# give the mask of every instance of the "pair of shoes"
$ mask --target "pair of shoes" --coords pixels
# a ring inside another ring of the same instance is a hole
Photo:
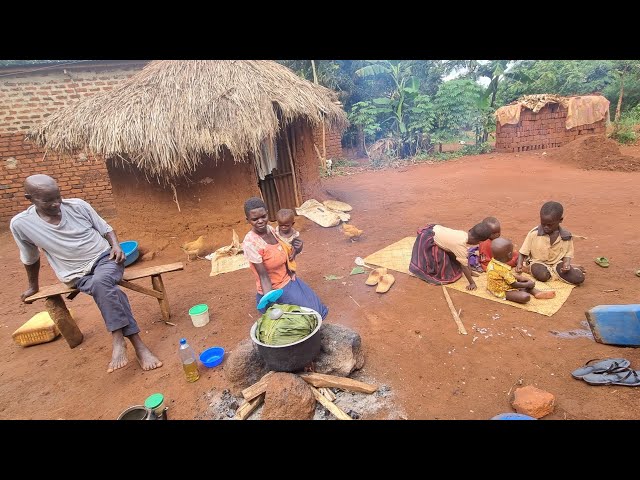
[[[598,257],[594,259],[595,263],[602,267],[606,268],[609,267],[609,260],[605,257]]]
[[[615,358],[596,361],[595,359],[587,362],[584,366],[579,368],[571,373],[574,378],[583,380],[590,385],[610,385],[633,386],[640,386],[640,371],[629,368],[630,362],[623,358]]]
[[[612,359],[606,359],[602,360],[594,359],[587,361],[585,365],[573,371],[571,374],[575,379],[583,379],[584,376],[592,374],[606,374],[616,369],[629,367],[630,361],[623,358],[614,358]]]
[[[377,293],[386,293],[391,287],[395,281],[395,279],[392,274],[387,273],[387,268],[381,268],[377,268],[372,271],[365,282],[366,285],[372,286],[377,285],[376,290]]]

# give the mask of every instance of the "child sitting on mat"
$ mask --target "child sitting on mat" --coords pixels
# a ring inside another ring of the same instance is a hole
[[[541,291],[534,288],[535,284],[535,280],[530,280],[523,276],[512,273],[512,267],[506,263],[513,257],[513,243],[509,240],[503,237],[499,237],[491,241],[492,258],[487,267],[487,290],[495,296],[499,298],[523,304],[529,302],[532,295],[538,299],[549,299],[555,297],[555,291],[551,290]]]

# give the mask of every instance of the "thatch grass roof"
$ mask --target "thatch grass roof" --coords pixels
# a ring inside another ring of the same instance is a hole
[[[228,149],[236,161],[247,161],[249,154],[257,154],[264,139],[274,138],[281,127],[278,116],[284,125],[302,118],[317,127],[324,119],[330,127],[344,129],[348,124],[346,115],[333,91],[300,78],[287,68],[273,61],[216,60],[212,61],[153,61],[136,74],[109,91],[86,97],[53,113],[46,121],[30,130],[26,136],[38,145],[57,152],[68,153],[85,150],[109,159],[117,158],[136,165],[147,174],[166,181],[192,173],[205,155],[218,159],[224,146]]]

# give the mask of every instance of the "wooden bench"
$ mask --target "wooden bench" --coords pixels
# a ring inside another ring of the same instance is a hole
[[[40,299],[45,299],[46,308],[54,322],[71,348],[78,346],[83,340],[83,336],[75,321],[71,316],[62,295],[68,294],[67,299],[72,300],[80,291],[75,288],[71,288],[62,283],[42,288],[36,293],[26,298],[24,302],[29,304]],[[163,319],[166,324],[170,318],[171,314],[167,294],[161,276],[164,273],[183,270],[183,262],[176,263],[131,270],[125,270],[122,281],[118,285],[134,291],[155,297],[158,301]],[[153,288],[149,288],[132,282],[132,281],[150,276]]]

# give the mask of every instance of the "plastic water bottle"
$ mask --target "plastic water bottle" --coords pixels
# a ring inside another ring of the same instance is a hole
[[[189,382],[195,382],[200,378],[199,374],[197,362],[197,358],[195,352],[192,347],[188,344],[185,338],[182,338],[180,341],[179,354],[188,383]]]

